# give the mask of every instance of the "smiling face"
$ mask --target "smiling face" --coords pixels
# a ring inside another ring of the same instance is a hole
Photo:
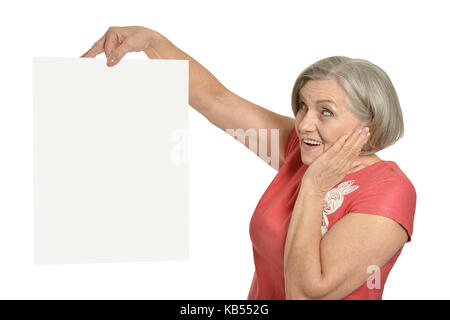
[[[335,79],[329,80],[310,80],[301,88],[299,98],[299,109],[295,119],[297,133],[299,137],[301,152],[302,163],[309,165],[323,153],[327,150],[343,135],[349,135],[354,132],[357,128],[365,124],[358,119],[350,110],[348,106],[348,96]]]

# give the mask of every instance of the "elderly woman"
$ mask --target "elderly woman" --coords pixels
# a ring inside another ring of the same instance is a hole
[[[386,73],[380,68],[365,60],[342,57],[330,57],[314,63],[301,73],[294,84],[292,95],[292,107],[295,118],[282,116],[245,100],[227,89],[198,62],[175,46],[159,32],[142,27],[112,27],[82,57],[93,57],[105,51],[108,66],[115,66],[129,51],[144,51],[149,58],[189,60],[189,104],[215,125],[225,131],[230,129],[255,130],[263,129],[277,134],[255,136],[257,144],[265,150],[271,146],[272,164],[279,172],[258,203],[250,223],[250,234],[253,245],[255,271],[248,299],[381,299],[385,282],[405,243],[411,240],[416,199],[415,189],[407,177],[394,162],[381,160],[375,153],[395,143],[403,134],[402,113],[395,89]],[[252,140],[240,141],[250,148]],[[267,160],[266,155],[258,155]]]

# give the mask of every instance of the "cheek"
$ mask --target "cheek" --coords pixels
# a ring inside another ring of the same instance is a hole
[[[325,141],[323,148],[324,146],[323,150],[324,152],[331,148],[334,144],[336,142],[332,139],[328,140],[326,140],[326,143]]]
[[[329,126],[322,128],[321,133],[320,131],[322,140],[324,143],[323,147],[323,151],[326,151],[333,146],[338,139],[342,136],[346,134],[347,134],[347,132],[344,128]]]
[[[326,149],[331,145],[334,143],[336,134],[335,135],[336,130],[333,128],[329,126],[324,126],[326,125],[319,127],[318,130],[323,143],[323,147]]]

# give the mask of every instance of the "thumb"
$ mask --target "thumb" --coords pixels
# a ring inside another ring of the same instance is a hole
[[[361,166],[361,161],[359,160],[355,161],[354,161],[352,165],[352,169],[358,167],[360,164]]]
[[[107,65],[111,67],[112,66],[116,65],[125,55],[127,53],[131,51],[131,49],[126,41],[123,41],[122,44],[112,51],[107,61]]]

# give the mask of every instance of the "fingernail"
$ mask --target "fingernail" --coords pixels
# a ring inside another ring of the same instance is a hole
[[[359,135],[362,131],[362,129],[359,129],[358,132]]]

